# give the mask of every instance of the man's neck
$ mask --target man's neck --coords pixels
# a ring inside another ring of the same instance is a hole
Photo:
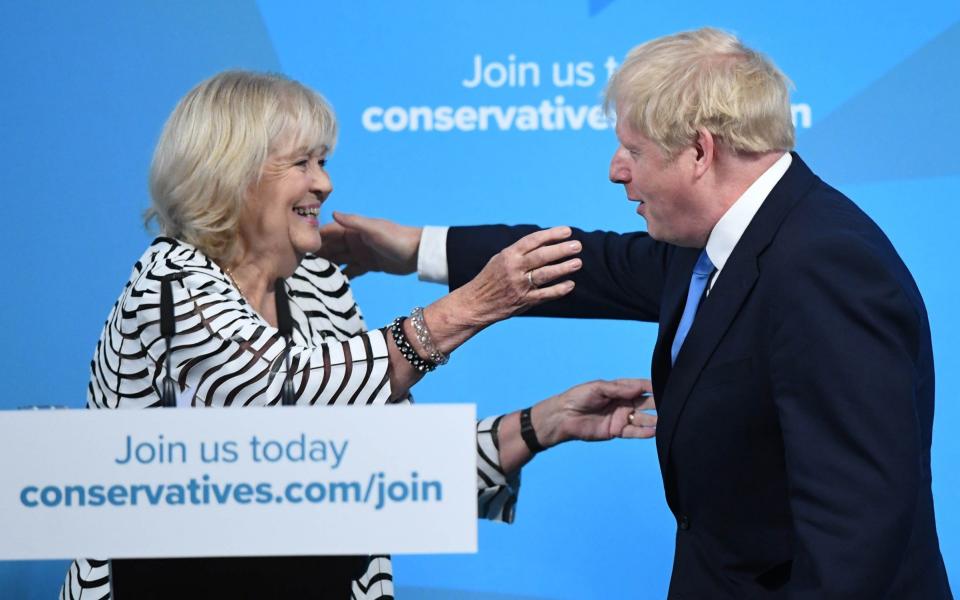
[[[728,210],[758,178],[783,156],[784,151],[779,150],[760,153],[734,153],[725,151],[718,154],[714,162],[717,170],[715,194],[717,198],[722,199],[724,211]]]

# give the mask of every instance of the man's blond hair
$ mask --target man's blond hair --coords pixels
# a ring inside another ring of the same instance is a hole
[[[705,128],[726,148],[736,153],[749,153],[792,150],[795,140],[789,97],[790,81],[771,61],[761,54],[744,46],[734,35],[712,28],[704,28],[655,39],[633,48],[607,85],[604,106],[615,112],[618,120],[657,144],[667,157],[672,157],[696,140],[698,128]]]

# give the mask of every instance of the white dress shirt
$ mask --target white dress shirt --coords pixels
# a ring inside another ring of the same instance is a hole
[[[706,246],[706,252],[716,270],[710,282],[711,290],[737,244],[764,201],[788,169],[792,161],[792,155],[788,152],[782,156],[757,179],[747,189],[722,216],[710,233]]]
[[[716,269],[710,283],[711,289],[741,237],[766,198],[788,169],[792,161],[792,155],[787,151],[757,179],[747,189],[731,206],[716,224],[710,234],[706,246],[706,252]],[[420,247],[418,253],[418,276],[420,280],[444,284],[448,282],[448,271],[446,249],[446,242],[448,227],[426,226],[422,231]]]
[[[423,281],[446,284],[448,280],[448,268],[446,250],[446,240],[449,227],[433,226],[425,226],[422,230],[417,263],[418,278]]]

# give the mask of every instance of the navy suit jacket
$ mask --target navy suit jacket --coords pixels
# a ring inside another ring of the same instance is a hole
[[[913,278],[882,231],[852,202],[817,178],[795,154],[790,168],[762,204],[703,303],[673,367],[669,351],[683,308],[692,269],[700,251],[657,242],[644,233],[574,232],[583,243],[583,264],[572,295],[529,311],[533,315],[590,318],[636,319],[660,323],[651,371],[659,418],[656,441],[666,498],[678,524],[670,598],[952,599],[939,547],[931,491],[930,452],[934,402],[934,369],[927,313]],[[472,278],[493,254],[536,227],[485,226],[450,229],[447,245],[451,289]]]

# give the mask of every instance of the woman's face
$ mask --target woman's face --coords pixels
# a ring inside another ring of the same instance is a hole
[[[318,252],[322,243],[318,228],[319,208],[332,191],[332,183],[325,170],[326,152],[302,150],[272,154],[268,159],[259,182],[254,183],[240,219],[240,235],[244,249],[244,259],[278,261],[279,272],[291,274],[305,254]]]

